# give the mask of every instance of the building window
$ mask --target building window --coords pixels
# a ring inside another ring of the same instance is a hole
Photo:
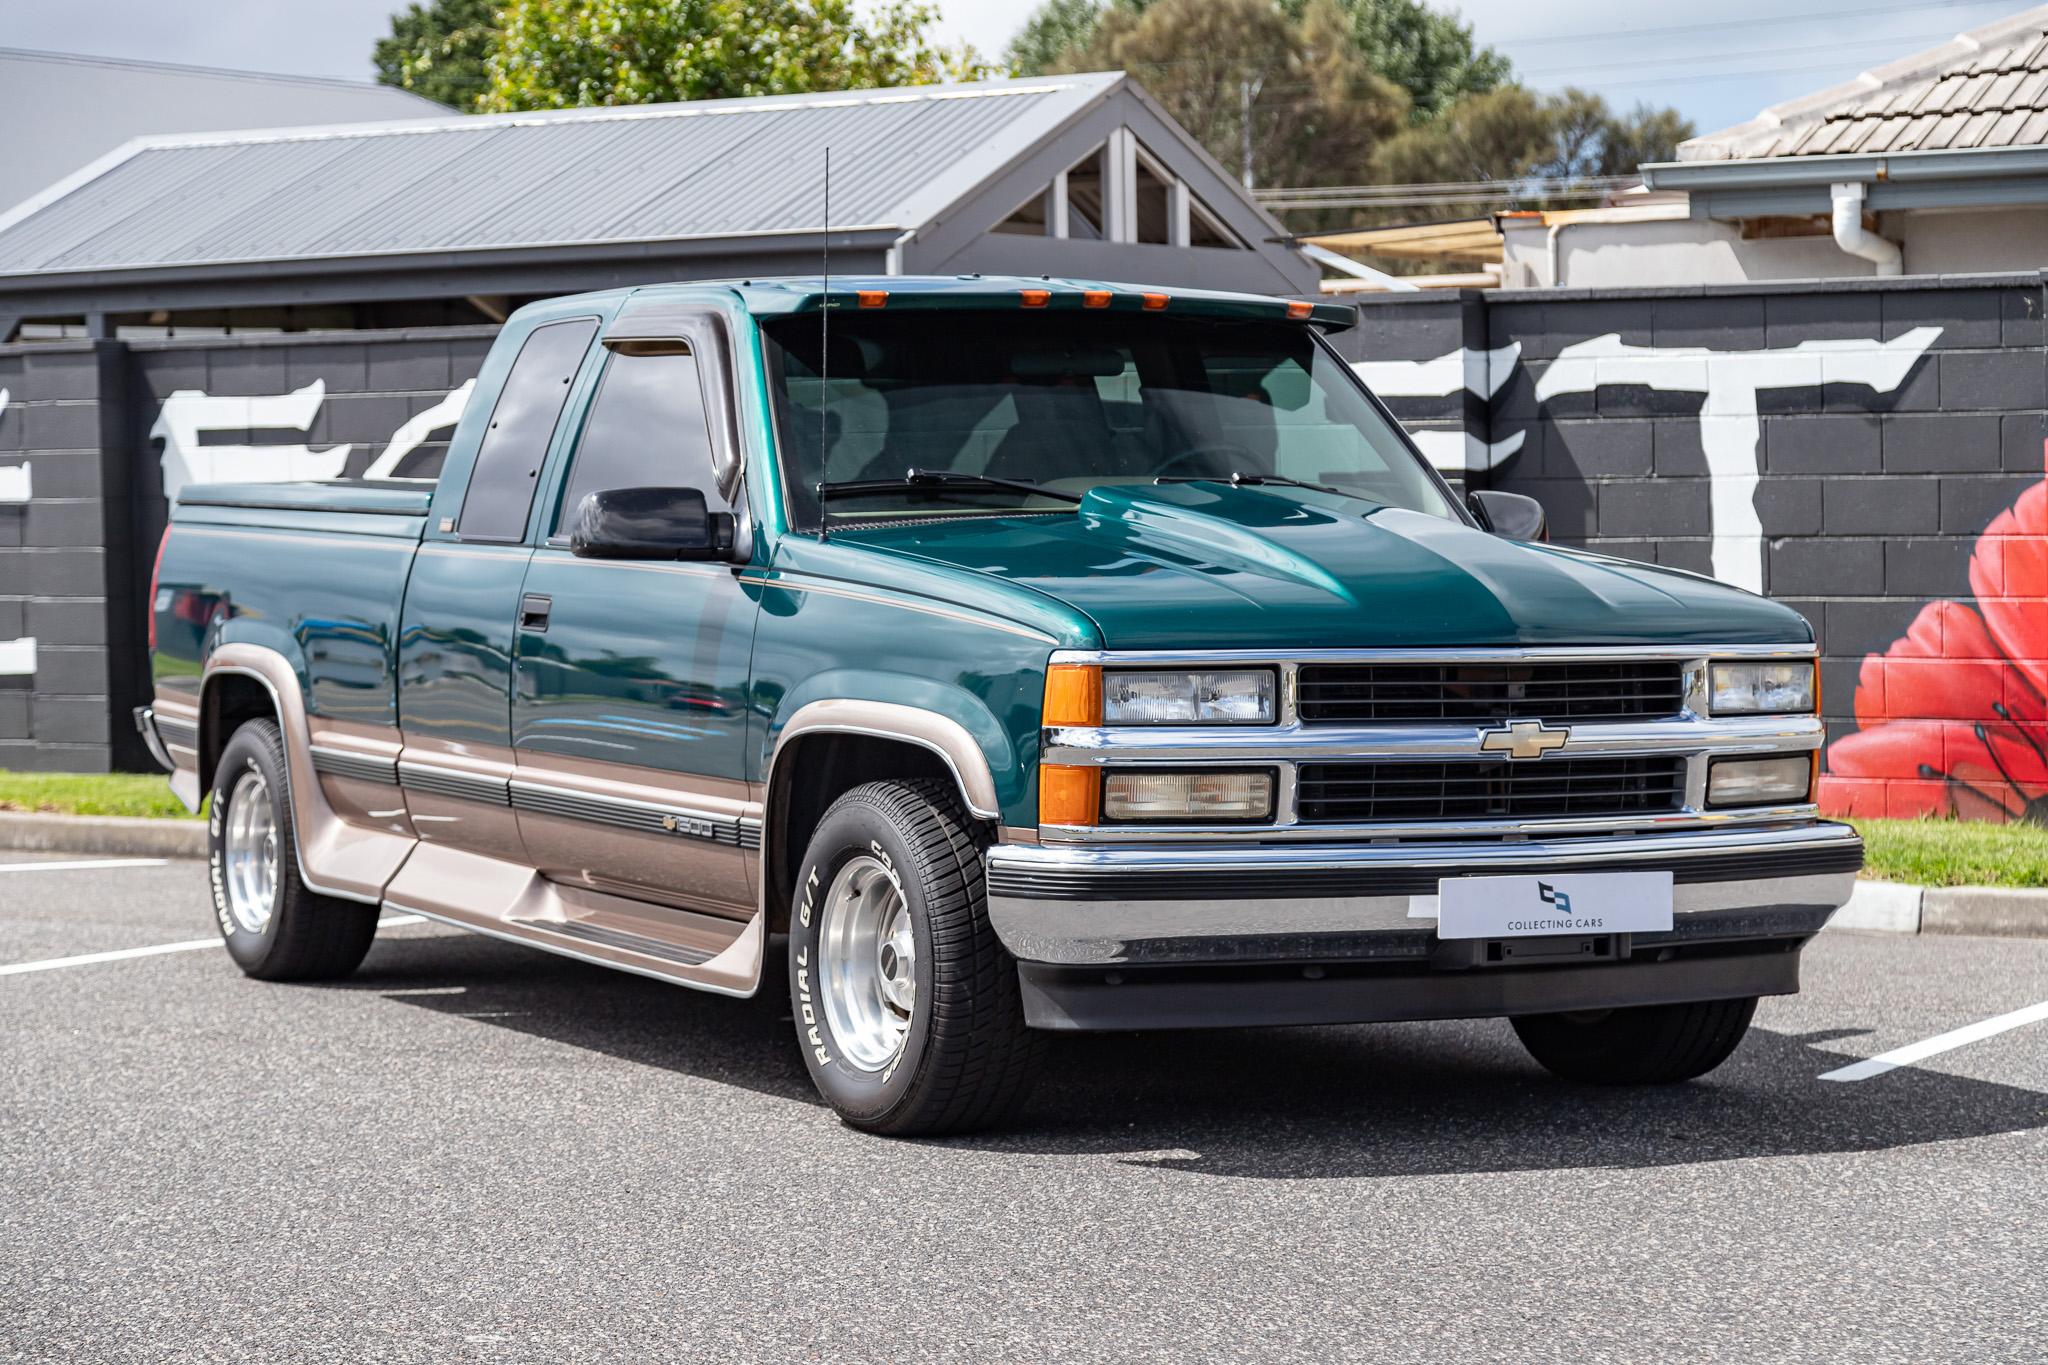
[[[1141,244],[1245,250],[1245,241],[1126,129],[1119,128],[1101,145],[1054,178],[1053,183],[991,229],[994,233]]]

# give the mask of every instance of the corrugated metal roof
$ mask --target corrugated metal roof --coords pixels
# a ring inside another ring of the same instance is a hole
[[[1863,73],[1851,82],[1767,109],[1749,122],[1688,141],[1677,149],[1680,161],[1713,161],[1823,154],[1877,154],[2036,145],[2048,142],[2048,4],[1962,34],[1946,44]]]
[[[0,274],[16,275],[611,243],[815,231],[823,225],[823,148],[833,149],[832,226],[911,229],[1126,79],[1119,74],[312,128],[139,140],[0,219]]]
[[[401,89],[368,83],[283,76],[0,48],[0,126],[11,133],[0,140],[0,210],[15,204],[140,135],[186,133],[247,127],[251,122],[321,124],[350,120],[436,117],[447,112],[444,107]]]

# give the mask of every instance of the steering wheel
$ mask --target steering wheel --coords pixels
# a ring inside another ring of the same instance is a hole
[[[1200,458],[1221,454],[1245,457],[1238,468],[1245,473],[1260,473],[1263,458],[1249,448],[1233,442],[1213,442],[1192,447],[1180,453],[1152,472],[1152,478],[1171,477],[1180,467]],[[1216,480],[1227,483],[1229,470]]]

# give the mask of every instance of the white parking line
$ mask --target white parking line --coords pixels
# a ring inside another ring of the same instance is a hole
[[[22,963],[0,964],[0,976],[4,976],[132,959],[157,955],[219,947],[222,941],[218,937]],[[424,917],[402,913],[378,920],[378,928],[424,923]]]
[[[135,858],[131,859],[108,859],[0,864],[0,873],[91,869],[95,868],[150,867],[167,865],[168,860],[157,858]]]
[[[1838,1082],[1860,1081],[2019,1027],[2048,1020],[2048,1001],[2036,1004],[1898,1048],[1823,1074],[1817,1079]]]

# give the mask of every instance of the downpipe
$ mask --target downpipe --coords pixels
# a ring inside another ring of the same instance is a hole
[[[1833,238],[1838,247],[1846,253],[1875,263],[1877,276],[1896,276],[1902,274],[1902,251],[1898,244],[1866,230],[1862,224],[1866,187],[1862,182],[1835,183],[1831,186]]]

